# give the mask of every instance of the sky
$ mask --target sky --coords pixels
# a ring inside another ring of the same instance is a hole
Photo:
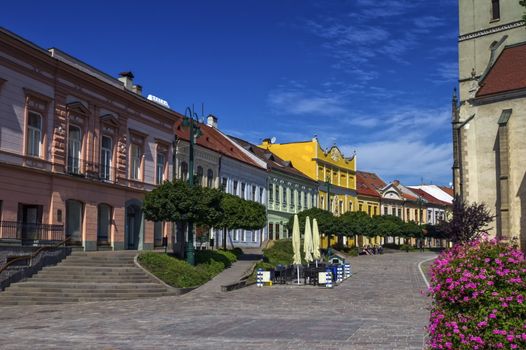
[[[407,184],[431,183],[448,185],[451,181],[452,150],[450,125],[452,92],[457,83],[457,60],[458,13],[456,0],[321,0],[317,1],[281,0],[110,1],[29,1],[4,2],[0,16],[0,25],[44,48],[55,47],[115,77],[122,71],[131,70],[135,76],[134,83],[143,85],[143,95],[152,94],[168,101],[172,109],[181,112],[194,103],[200,115],[202,102],[205,115],[214,114],[219,118],[219,129],[257,144],[264,138],[275,137],[278,143],[310,140],[316,135],[324,149],[336,144],[347,157],[356,152],[358,170],[375,172],[387,182],[398,179]]]

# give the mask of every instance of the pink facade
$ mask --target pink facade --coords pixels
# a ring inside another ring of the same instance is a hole
[[[180,115],[140,96],[141,88],[133,84],[133,75],[127,74],[117,80],[55,49],[43,50],[0,28],[0,220],[0,240],[16,242],[55,239],[61,234],[87,250],[104,249],[150,249],[171,231],[171,225],[144,221],[140,208],[145,193],[160,182],[172,178],[174,126]]]

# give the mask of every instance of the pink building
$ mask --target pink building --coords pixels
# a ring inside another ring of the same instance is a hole
[[[109,249],[150,249],[161,244],[163,236],[171,236],[171,225],[145,221],[141,209],[144,193],[163,181],[172,178],[172,158],[175,124],[182,117],[175,112],[142,96],[140,86],[133,84],[133,75],[129,72],[122,73],[120,78],[116,79],[56,49],[44,50],[6,30],[0,29],[0,242],[31,243],[44,240],[59,240],[70,236],[72,244],[80,245],[86,250]]]

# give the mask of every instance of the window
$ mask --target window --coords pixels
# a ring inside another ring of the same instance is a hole
[[[359,203],[359,210],[360,212],[363,211],[363,204],[361,203]]]
[[[235,241],[239,241],[239,230],[234,230],[234,235],[233,240]]]
[[[156,184],[162,184],[163,180],[164,180],[165,166],[166,161],[165,160],[165,154],[161,153],[157,153],[156,173]]]
[[[388,207],[384,207],[384,215],[388,215]]]
[[[268,226],[269,240],[274,240],[274,223],[269,223]]]
[[[197,169],[197,177],[195,183],[200,186],[204,185],[203,184],[204,171],[202,167],[203,166],[198,166]]]
[[[400,208],[398,208],[398,217],[402,218],[402,209]]]
[[[241,183],[241,197],[242,199],[246,199],[245,196],[245,191],[246,187],[245,183]]]
[[[284,189],[284,193],[283,204],[283,206],[287,207],[286,206],[288,202],[289,196],[289,191],[288,189]]]
[[[492,11],[491,16],[492,14],[492,20],[496,20],[500,19],[500,1],[498,0],[492,0]]]
[[[258,240],[258,235],[259,231],[253,231],[252,234],[252,242],[257,242]]]
[[[414,211],[414,215],[415,221],[418,221],[418,209],[415,209]]]
[[[26,147],[26,154],[30,156],[40,157],[41,153],[42,133],[42,117],[38,113],[30,111],[28,115]]]
[[[208,169],[207,174],[207,187],[212,188],[213,186],[214,174],[212,169]]]
[[[100,173],[101,179],[105,180],[109,180],[111,175],[110,171],[112,164],[112,139],[103,135],[101,143],[100,168]]]
[[[368,205],[368,214],[370,217],[372,213],[372,209],[371,205]]]
[[[406,210],[406,216],[407,220],[410,220],[410,210],[408,207]]]
[[[352,211],[353,205],[352,201],[350,201],[349,204],[349,211]]]
[[[73,174],[80,174],[80,168],[81,146],[81,132],[80,128],[72,125],[69,126],[68,147],[68,171]]]
[[[181,180],[185,181],[188,180],[188,165],[186,162],[182,162],[180,166],[180,176]]]
[[[264,188],[262,187],[260,188],[259,189],[259,203],[264,204],[263,194],[264,190]]]
[[[242,242],[246,242],[246,232],[245,230],[241,230],[241,240]]]
[[[130,175],[131,179],[136,180],[140,180],[141,172],[141,150],[139,145],[135,144],[131,144],[130,149]]]
[[[236,180],[234,180],[233,185],[233,194],[235,195],[239,194],[237,193],[238,187],[238,181]]]
[[[254,201],[258,200],[257,199],[256,194],[257,187],[256,186],[252,186],[252,198],[250,198]]]
[[[222,180],[221,186],[223,191],[226,193],[228,180],[226,179],[228,178],[223,177]]]
[[[270,184],[269,189],[268,195],[269,197],[269,202],[273,202],[274,198],[274,184]]]
[[[342,214],[343,214],[343,209],[344,211],[343,206],[343,201],[340,200],[339,203],[339,213]]]
[[[378,209],[375,205],[374,210],[374,216],[378,215],[377,214],[377,209]]]

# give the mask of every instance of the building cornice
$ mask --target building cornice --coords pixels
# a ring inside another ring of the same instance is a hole
[[[472,39],[508,30],[521,27],[526,26],[526,22],[521,20],[519,21],[513,22],[498,26],[487,29],[464,34],[458,37],[458,41],[461,42]]]

